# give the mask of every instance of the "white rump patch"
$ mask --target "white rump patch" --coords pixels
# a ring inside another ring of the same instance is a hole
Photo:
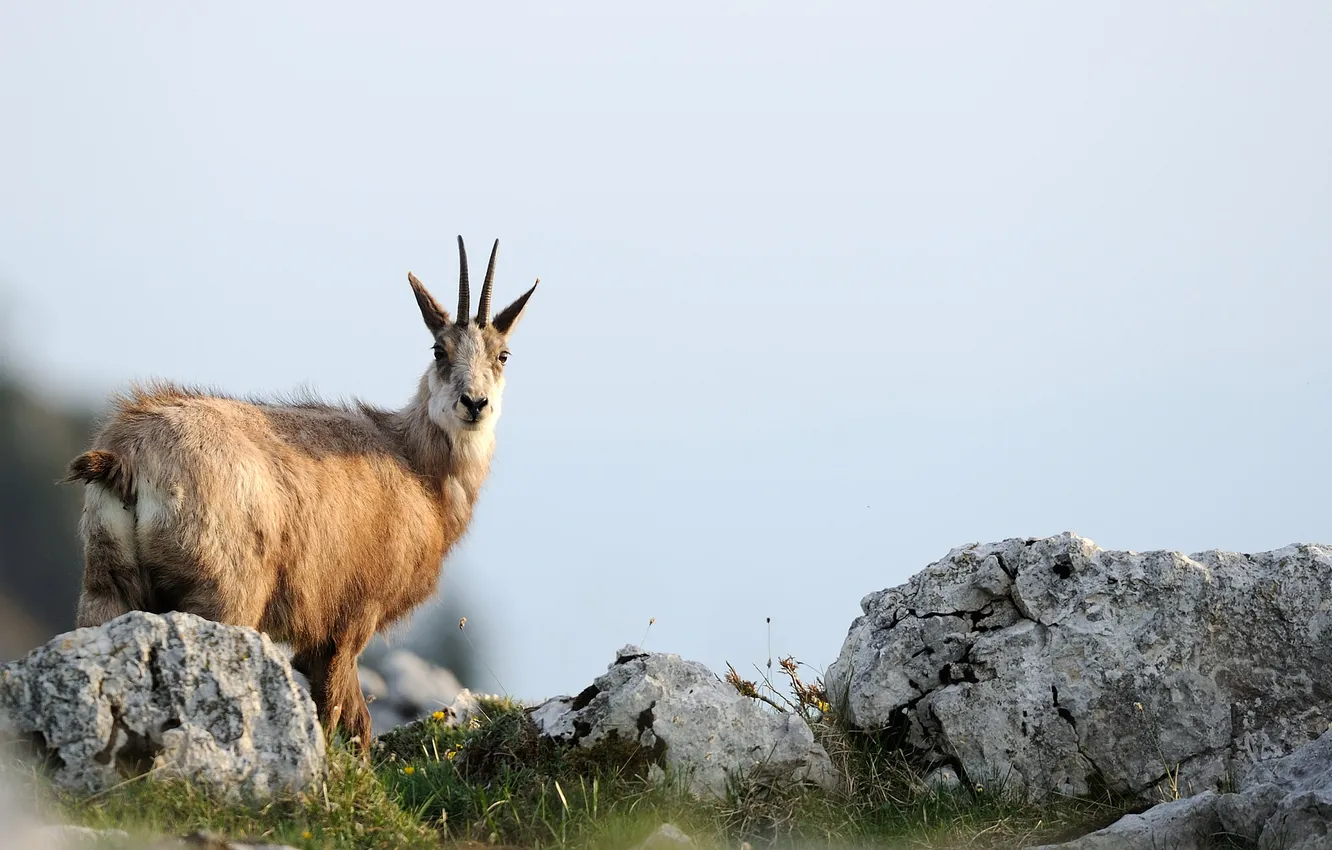
[[[161,527],[167,524],[170,514],[170,506],[168,498],[161,488],[149,480],[139,477],[134,484],[137,498],[137,513],[138,525],[141,530],[151,527]]]
[[[122,504],[121,499],[112,491],[97,482],[87,484],[85,491],[85,522],[91,527],[100,527],[115,543],[125,556],[132,558],[135,550],[134,541],[134,514]]]

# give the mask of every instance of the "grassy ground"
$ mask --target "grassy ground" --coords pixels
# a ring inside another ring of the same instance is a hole
[[[317,792],[260,806],[221,806],[184,782],[142,777],[88,799],[47,791],[45,805],[64,821],[99,828],[113,827],[146,836],[212,830],[234,838],[285,843],[300,847],[360,848],[486,845],[627,850],[664,822],[675,823],[704,847],[778,846],[823,847],[1015,847],[1076,835],[1114,820],[1124,809],[1111,801],[1012,802],[996,787],[940,791],[927,788],[911,765],[872,736],[848,733],[817,710],[827,707],[814,687],[782,709],[802,711],[848,779],[846,788],[834,794],[811,788],[777,790],[741,780],[724,801],[706,804],[690,799],[671,778],[648,781],[649,755],[632,744],[603,745],[591,750],[561,748],[540,738],[521,707],[501,700],[486,702],[484,717],[461,729],[435,719],[420,721],[382,736],[369,760],[357,759],[337,743],[331,747],[329,779]]]

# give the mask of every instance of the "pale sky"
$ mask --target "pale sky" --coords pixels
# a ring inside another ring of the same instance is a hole
[[[768,658],[764,618],[772,616],[772,651],[824,668],[835,658],[863,595],[899,583],[958,544],[1075,531],[1108,548],[1261,551],[1294,542],[1332,542],[1332,371],[1329,336],[1332,211],[1332,3],[973,3],[619,3],[88,3],[0,1],[0,305],[7,357],[54,395],[93,401],[133,378],[164,377],[246,394],[309,389],[397,407],[430,361],[429,340],[405,279],[410,268],[447,304],[456,299],[456,233],[467,238],[475,270],[499,237],[498,302],[543,279],[514,342],[495,465],[465,545],[446,567],[443,585],[462,584],[475,607],[469,618],[506,690],[525,699],[579,691],[656,617],[646,646],[744,672]]]

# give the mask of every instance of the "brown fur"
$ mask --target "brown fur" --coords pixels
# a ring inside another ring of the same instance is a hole
[[[134,498],[129,475],[116,456],[104,451],[91,450],[79,456],[70,463],[68,473],[61,483],[72,483],[78,481],[101,484],[114,492],[126,507],[131,506]]]
[[[340,407],[308,399],[281,403],[239,399],[168,384],[136,387],[114,400],[111,416],[86,452],[71,462],[68,480],[87,483],[81,531],[85,542],[85,573],[76,626],[97,625],[131,610],[186,611],[217,621],[253,627],[293,645],[293,665],[308,677],[321,720],[327,724],[339,708],[341,725],[363,745],[369,742],[370,720],[357,680],[356,658],[373,635],[394,623],[435,593],[442,562],[466,530],[493,454],[493,423],[498,414],[506,334],[494,325],[453,324],[414,277],[410,278],[423,316],[441,352],[405,409],[390,411],[359,403]],[[460,393],[492,397],[494,406],[474,421],[456,418]],[[511,331],[522,305],[503,325]]]

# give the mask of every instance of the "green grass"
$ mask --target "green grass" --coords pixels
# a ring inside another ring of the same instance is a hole
[[[374,769],[340,748],[330,753],[328,779],[314,792],[262,804],[222,803],[183,780],[141,776],[91,798],[46,788],[44,807],[58,820],[99,829],[120,829],[145,839],[165,835],[183,835],[203,828],[234,838],[314,848],[356,848],[437,847],[437,835],[419,816],[396,800]]]
[[[648,778],[655,758],[632,742],[609,741],[590,749],[562,747],[540,738],[521,705],[490,699],[478,721],[459,729],[429,718],[382,735],[368,760],[357,759],[338,744],[331,745],[328,782],[313,793],[260,805],[221,805],[184,781],[139,777],[89,799],[47,789],[47,804],[63,821],[99,828],[117,828],[145,836],[212,830],[234,838],[330,848],[419,847],[480,844],[528,847],[626,850],[668,820],[683,829],[702,847],[776,846],[827,847],[1012,847],[1070,837],[1113,821],[1125,808],[1111,801],[1054,801],[1042,804],[1016,803],[995,786],[947,791],[929,790],[905,758],[874,736],[845,732],[834,723],[805,715],[848,781],[836,794],[813,788],[774,788],[741,779],[733,784],[726,800],[701,804],[684,793],[681,777]]]

